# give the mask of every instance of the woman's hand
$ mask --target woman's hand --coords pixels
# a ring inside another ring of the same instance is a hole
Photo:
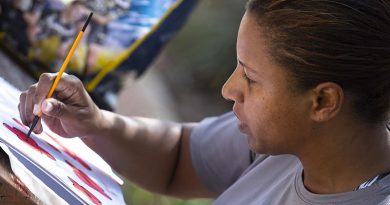
[[[86,136],[90,136],[97,132],[102,119],[100,110],[94,103],[83,86],[82,82],[76,76],[64,74],[58,84],[52,97],[52,98],[45,99],[57,74],[54,74],[45,73],[40,76],[38,83],[30,86],[29,89],[21,93],[18,107],[23,124],[30,126],[35,115],[42,111],[42,118],[52,131],[64,137]],[[36,133],[42,133],[42,126],[40,120],[33,131]]]

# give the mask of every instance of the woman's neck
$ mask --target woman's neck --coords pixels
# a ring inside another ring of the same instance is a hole
[[[298,155],[304,167],[304,183],[307,189],[314,193],[325,194],[345,192],[354,190],[356,187],[379,174],[390,171],[390,135],[386,127],[365,128],[359,126],[331,130],[333,135],[329,135],[329,130],[326,130],[328,134],[317,138],[313,142],[306,150]]]

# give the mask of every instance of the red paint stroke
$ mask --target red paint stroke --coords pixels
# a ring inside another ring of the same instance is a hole
[[[28,130],[28,127],[22,124],[18,119],[14,118],[12,118],[16,123],[20,125],[26,130]],[[50,143],[45,141],[47,145],[48,145],[53,149],[58,152],[61,153],[61,151],[53,145]]]
[[[69,155],[70,156],[78,162],[84,167],[88,170],[90,171],[92,170],[88,164],[83,160],[79,157],[73,152],[65,148],[64,147],[62,151]]]
[[[107,198],[111,200],[113,199],[109,196],[109,195],[104,192],[103,188],[102,188],[97,184],[87,175],[83,172],[77,168],[72,164],[66,160],[64,161],[72,168],[74,172],[78,177],[79,179],[92,188],[100,193]]]
[[[28,130],[28,127],[22,124],[18,119],[14,118],[12,118],[15,122],[21,126],[26,130]],[[48,145],[53,149],[58,152],[61,153],[61,151],[53,145],[50,143],[45,141],[47,145]]]
[[[71,178],[68,175],[69,180],[71,181],[75,188],[76,188],[82,192],[96,205],[100,205],[102,204],[100,200],[90,192],[86,189]]]
[[[23,124],[17,119],[16,118],[12,118],[16,123],[20,125],[26,130],[28,130],[27,126],[26,126]]]
[[[25,133],[14,127],[12,127],[5,123],[3,123],[4,126],[12,132],[21,140],[29,145],[34,149],[39,152],[40,152],[53,160],[55,160],[55,159],[52,155],[37,144],[35,140],[30,137],[27,137],[27,135]]]
[[[88,170],[90,171],[92,170],[90,166],[82,159],[79,157],[73,152],[69,150],[64,146],[62,145],[60,141],[46,132],[43,132],[48,136],[52,139],[52,140],[56,142],[59,147],[60,147],[62,151],[71,157],[78,162],[84,167]]]

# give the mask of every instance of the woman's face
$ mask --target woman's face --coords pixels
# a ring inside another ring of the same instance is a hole
[[[278,154],[287,153],[294,153],[302,146],[308,138],[309,134],[309,122],[310,100],[309,91],[305,92],[294,89],[295,85],[285,69],[272,62],[270,55],[267,50],[267,42],[262,33],[262,29],[256,22],[254,18],[247,13],[243,18],[239,30],[237,41],[237,67],[225,84],[222,90],[222,95],[227,99],[234,101],[233,110],[239,120],[238,126],[241,131],[248,135],[248,143],[252,150],[258,153]]]

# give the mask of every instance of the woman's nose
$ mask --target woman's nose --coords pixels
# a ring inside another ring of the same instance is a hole
[[[222,91],[222,95],[226,100],[230,100],[235,102],[239,102],[239,103],[243,102],[244,98],[242,88],[242,81],[240,78],[239,73],[239,69],[236,68],[229,78],[228,79],[223,86]]]

